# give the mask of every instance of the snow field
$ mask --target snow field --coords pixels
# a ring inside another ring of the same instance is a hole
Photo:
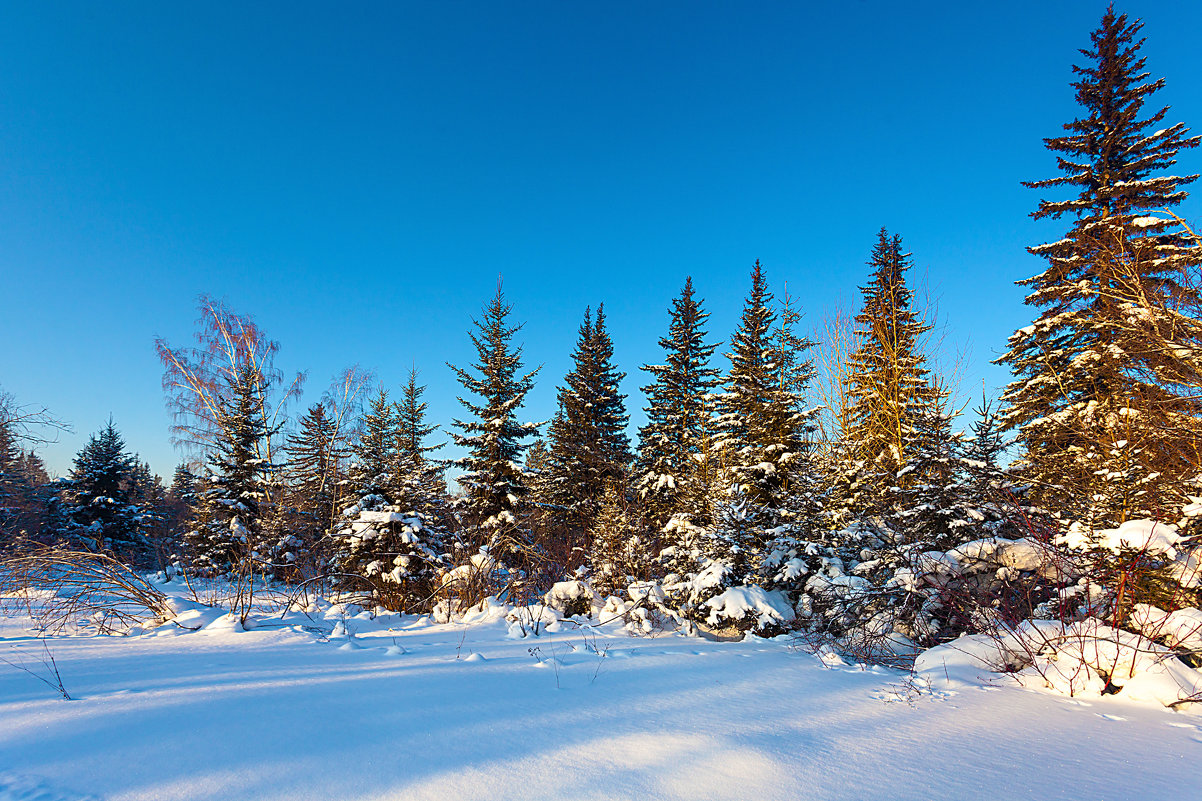
[[[782,639],[721,643],[671,633],[632,637],[617,623],[595,628],[557,622],[539,636],[523,637],[496,606],[461,624],[333,607],[257,620],[248,632],[219,611],[174,598],[188,631],[172,624],[134,636],[60,636],[48,641],[72,701],[66,702],[28,673],[0,664],[0,800],[336,799],[343,801],[476,798],[567,799],[954,799],[1188,797],[1197,782],[1196,762],[1202,755],[1202,718],[1108,698],[1081,701],[1000,682],[915,692],[906,674],[849,664],[830,653],[818,658]],[[24,617],[0,617],[0,656],[38,671],[42,646]]]

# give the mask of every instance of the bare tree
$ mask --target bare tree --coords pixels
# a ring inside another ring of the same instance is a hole
[[[300,396],[306,374],[299,372],[285,384],[283,372],[274,366],[280,343],[268,338],[249,316],[237,314],[222,302],[203,295],[199,303],[200,314],[195,347],[172,347],[161,337],[155,339],[156,351],[164,367],[163,386],[173,418],[173,438],[176,444],[195,451],[207,452],[219,438],[230,434],[224,430],[221,400],[230,387],[236,386],[245,370],[252,377],[255,399],[266,433],[259,445],[258,457],[268,466],[275,465],[278,436],[283,427],[286,405]],[[268,481],[268,493],[273,482]]]

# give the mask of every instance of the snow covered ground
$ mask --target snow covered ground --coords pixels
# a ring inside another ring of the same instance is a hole
[[[216,611],[195,608],[182,616],[195,633],[171,625],[136,636],[60,636],[48,640],[71,702],[27,673],[0,663],[0,800],[201,801],[205,799],[524,799],[1099,799],[1200,797],[1197,766],[1202,756],[1202,717],[1105,698],[1084,702],[1009,685],[918,695],[905,691],[905,674],[820,660],[781,639],[720,643],[668,633],[635,638],[616,625],[589,630],[559,623],[542,636],[521,638],[495,613],[463,626],[398,615],[367,616],[327,606],[307,616],[294,613],[243,632]],[[0,617],[0,656],[44,675],[42,646],[25,618]]]

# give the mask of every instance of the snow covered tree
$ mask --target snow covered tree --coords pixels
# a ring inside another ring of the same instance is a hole
[[[49,429],[65,430],[67,426],[53,417],[45,408],[21,404],[10,394],[0,388],[0,550],[21,546],[28,540],[47,541],[52,530],[60,526],[51,523],[52,508],[58,506],[54,484],[50,481],[44,462],[34,453],[33,448],[48,441],[43,432]]]
[[[538,369],[522,374],[522,348],[511,341],[522,325],[510,325],[508,321],[512,309],[499,284],[494,298],[484,307],[481,319],[473,321],[476,331],[469,334],[479,360],[468,369],[447,364],[471,396],[458,398],[472,418],[453,421],[461,433],[453,433],[455,443],[468,451],[466,456],[451,463],[465,472],[458,478],[464,494],[456,504],[460,519],[479,536],[474,537],[497,558],[505,558],[522,548],[525,536],[520,529],[520,517],[528,490],[520,460],[525,447],[523,440],[538,433],[538,424],[519,422],[517,414],[533,385]]]
[[[417,369],[411,369],[402,390],[402,399],[395,404],[395,428],[393,482],[396,504],[407,511],[418,511],[431,520],[445,521],[448,513],[446,483],[443,464],[430,455],[443,446],[425,444],[432,433],[438,430],[438,426],[427,423],[428,403],[422,400],[426,387],[417,383]]]
[[[1019,467],[1037,503],[1094,527],[1116,525],[1129,519],[1157,514],[1175,505],[1175,488],[1200,470],[1196,451],[1180,449],[1181,441],[1198,441],[1200,408],[1196,390],[1179,391],[1178,377],[1164,372],[1162,359],[1185,357],[1188,374],[1198,371],[1198,321],[1173,311],[1183,306],[1198,309],[1196,290],[1179,280],[1188,267],[1199,263],[1199,246],[1173,229],[1173,221],[1150,213],[1173,208],[1187,196],[1182,187],[1198,177],[1165,174],[1180,150],[1198,146],[1182,123],[1164,124],[1167,107],[1145,114],[1143,104],[1165,84],[1163,79],[1149,81],[1137,36],[1141,26],[1109,7],[1085,50],[1086,66],[1074,66],[1076,97],[1083,114],[1064,126],[1068,134],[1044,140],[1057,155],[1061,176],[1024,184],[1035,189],[1071,188],[1077,195],[1063,200],[1042,199],[1033,217],[1072,220],[1070,232],[1057,241],[1028,248],[1049,263],[1045,271],[1020,283],[1031,288],[1025,302],[1041,310],[1036,321],[1012,335],[1009,350],[999,361],[1011,365],[1016,377],[1004,392],[1004,426],[1016,430],[1025,448]]]
[[[230,383],[215,395],[215,416],[219,432],[209,456],[197,526],[187,537],[195,567],[203,573],[217,574],[233,571],[246,576],[266,566],[271,553],[263,553],[262,506],[266,496],[266,464],[261,455],[266,428],[258,398],[257,384],[261,379],[252,365],[245,364],[230,377]]]
[[[393,471],[396,465],[397,444],[399,433],[395,406],[391,401],[387,390],[381,384],[370,401],[367,410],[360,418],[358,436],[352,448],[353,461],[350,466],[348,480],[348,495],[351,502],[368,495],[380,495],[391,503],[395,494]]]
[[[92,436],[76,457],[70,477],[63,487],[61,508],[65,517],[63,535],[70,541],[90,550],[113,552],[126,559],[132,558],[136,551],[147,547],[147,540],[141,528],[143,512],[131,496],[135,488],[135,459],[126,450],[124,441],[110,419],[106,426]]]
[[[549,454],[545,484],[548,495],[544,500],[553,510],[550,516],[561,535],[572,543],[588,529],[597,513],[607,484],[623,475],[630,462],[629,440],[624,430],[629,419],[618,383],[626,376],[613,365],[613,345],[605,325],[604,306],[600,305],[594,318],[590,310],[586,310],[573,355],[573,365],[558,392],[558,410],[548,430]]]
[[[275,561],[298,568],[312,559],[316,545],[332,532],[340,510],[338,471],[340,460],[344,455],[338,440],[337,425],[324,402],[311,405],[300,421],[300,430],[288,438],[287,445],[291,521],[280,551],[272,556]]]
[[[900,236],[892,236],[882,227],[868,264],[873,270],[872,280],[862,288],[863,302],[856,321],[856,346],[847,366],[848,400],[841,445],[842,462],[837,469],[858,476],[847,486],[855,488],[863,507],[850,509],[851,518],[888,511],[896,500],[891,491],[895,487],[903,489],[925,480],[922,469],[915,469],[914,457],[934,434],[926,425],[935,419],[943,396],[931,378],[921,346],[921,338],[929,329],[913,308],[913,295],[904,278],[910,266],[909,254],[903,251]]]
[[[336,584],[346,591],[368,591],[373,602],[395,611],[424,612],[430,610],[441,570],[448,568],[446,535],[442,529],[434,526],[420,513],[402,510],[379,495],[368,495],[346,510],[334,538],[336,546],[334,560],[338,568]]]
[[[707,462],[712,426],[713,391],[718,385],[718,371],[708,365],[717,344],[706,344],[705,323],[709,316],[695,296],[691,278],[687,278],[681,294],[672,303],[668,337],[659,339],[666,356],[663,364],[642,366],[653,376],[653,383],[643,388],[648,404],[645,408],[648,420],[640,430],[639,454],[636,464],[636,489],[647,508],[649,516],[657,526],[662,526],[676,513],[686,513],[704,517],[707,512],[710,466]]]
[[[739,326],[732,338],[725,392],[718,396],[714,443],[724,482],[736,483],[751,501],[769,507],[780,507],[788,491],[791,471],[807,449],[813,413],[805,408],[804,388],[810,368],[804,354],[809,343],[795,334],[797,311],[791,304],[784,308],[789,317],[778,330],[772,296],[759,260],[752,268],[752,287],[745,304]]]
[[[621,594],[633,580],[646,580],[649,566],[647,543],[638,516],[631,507],[631,493],[624,479],[619,477],[608,480],[599,507],[587,533],[587,563],[590,569],[590,582],[594,589],[603,595]]]
[[[32,533],[37,524],[30,510],[33,487],[26,469],[25,457],[12,426],[9,422],[0,418],[0,550],[16,544],[18,537]]]

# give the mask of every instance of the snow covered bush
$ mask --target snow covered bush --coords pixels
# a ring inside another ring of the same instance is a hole
[[[415,512],[403,512],[377,495],[367,495],[343,513],[344,522],[335,533],[337,566],[340,572],[338,583],[346,589],[358,591],[368,588],[376,603],[394,611],[426,611],[440,586],[439,577],[446,564],[444,533],[427,524],[423,516]]]
[[[593,588],[590,584],[579,580],[556,582],[543,597],[543,605],[561,612],[566,616],[591,616],[595,610],[603,606],[603,599]]]

